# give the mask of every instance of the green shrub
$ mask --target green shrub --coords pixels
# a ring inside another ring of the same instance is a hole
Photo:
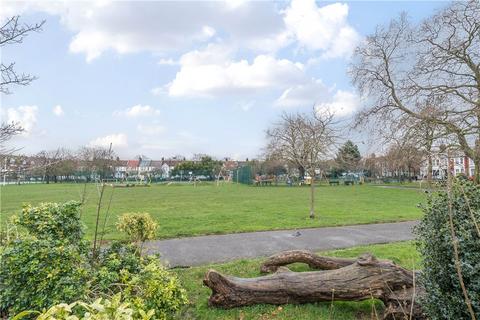
[[[11,216],[10,219],[9,219],[0,225],[0,252],[4,246],[6,246],[13,241],[19,239],[23,236],[22,231],[24,231],[19,229],[16,223],[16,216]],[[0,212],[0,216],[2,215]]]
[[[99,258],[98,269],[94,276],[92,287],[95,288],[96,294],[116,294],[121,293],[125,301],[131,303],[134,309],[147,310],[155,309],[155,314],[154,319],[167,319],[167,317],[180,309],[187,301],[185,292],[182,288],[177,277],[164,268],[156,256],[140,257],[136,254],[135,246],[118,243],[114,243],[112,246],[104,251]]]
[[[52,245],[51,241],[35,239],[21,239],[11,242],[0,254],[0,309],[12,314],[29,309],[40,310],[54,304],[62,302],[71,302],[83,297],[87,289],[88,269],[85,257],[80,254],[77,247],[70,245]]]
[[[146,260],[142,270],[138,273],[133,275],[129,280],[125,282],[125,288],[123,292],[126,300],[130,302],[139,309],[148,310],[155,309],[155,319],[165,320],[168,316],[179,310],[184,305],[188,302],[186,296],[186,292],[181,286],[178,278],[163,267],[157,258],[153,257]]]
[[[130,242],[140,243],[140,254],[144,242],[147,240],[154,239],[158,224],[150,217],[149,213],[126,213],[121,216],[118,221],[117,226],[118,230],[126,233],[129,238]]]
[[[471,319],[464,298],[455,266],[455,262],[449,218],[449,201],[447,192],[441,192],[437,195],[430,197],[423,209],[425,214],[420,224],[416,229],[418,247],[423,257],[423,267],[422,276],[420,280],[425,288],[426,294],[421,302],[422,306],[431,319]],[[454,183],[451,194],[453,221],[455,233],[458,240],[459,259],[464,281],[477,318],[480,318],[480,236],[477,231],[474,221],[480,224],[480,186],[475,185],[471,182],[458,180]]]
[[[81,203],[74,201],[70,201],[62,204],[52,203],[41,203],[39,206],[25,205],[18,218],[17,224],[23,227],[33,236],[37,238],[52,241],[66,241],[72,244],[76,244],[80,243],[84,235],[84,228],[80,218],[79,210]]]
[[[122,287],[118,286],[126,276],[129,278],[131,274],[139,273],[142,267],[141,258],[136,253],[136,246],[132,245],[126,245],[120,242],[113,242],[110,247],[102,250],[98,258],[98,262],[96,266],[96,271],[93,278],[92,291],[103,293],[118,293]]]
[[[149,320],[154,318],[155,310],[146,311],[132,307],[129,303],[123,302],[120,293],[110,299],[98,299],[90,304],[80,301],[69,304],[62,303],[57,305],[55,305],[42,313],[29,311],[22,312],[15,317],[14,320],[18,320],[28,316],[35,315],[37,316],[36,320],[108,320],[112,319],[119,320]]]
[[[116,242],[109,247],[101,251],[93,266],[88,263],[83,238],[83,232],[78,213],[79,205],[76,201],[63,204],[45,203],[37,207],[25,206],[17,222],[29,233],[27,237],[9,242],[0,253],[0,312],[5,311],[12,314],[25,310],[39,310],[54,305],[41,319],[76,319],[78,308],[72,311],[73,306],[80,307],[91,311],[80,313],[79,319],[164,319],[174,313],[187,302],[185,293],[175,275],[170,273],[162,267],[158,258],[154,256],[142,258],[134,244],[127,245]],[[126,231],[132,241],[141,242],[154,237],[156,224],[148,214],[130,214],[122,217],[119,227]],[[115,294],[122,295],[123,299],[105,300],[102,306],[101,299],[90,305],[80,302],[73,305],[67,304],[84,297],[108,297]],[[55,314],[49,317],[49,312]],[[143,310],[155,310],[147,312]]]

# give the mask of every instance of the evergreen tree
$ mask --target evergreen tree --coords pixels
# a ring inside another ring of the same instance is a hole
[[[358,165],[361,159],[361,156],[357,145],[353,144],[349,139],[339,150],[336,157],[336,163],[338,167],[337,169],[337,173],[341,173],[351,171],[353,171],[358,168]]]

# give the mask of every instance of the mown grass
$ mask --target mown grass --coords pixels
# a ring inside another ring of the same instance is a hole
[[[263,259],[254,259],[252,260],[239,260],[227,263],[175,270],[188,293],[190,303],[183,311],[180,318],[185,319],[210,319],[214,320],[225,319],[260,319],[265,320],[269,319],[302,320],[331,320],[336,319],[340,320],[357,319],[377,319],[371,312],[378,312],[378,319],[382,319],[381,313],[384,305],[379,301],[371,300],[360,302],[331,302],[299,305],[287,305],[281,306],[261,305],[225,310],[208,307],[207,303],[211,290],[201,284],[207,269],[214,269],[226,274],[242,277],[253,277],[260,276],[259,267]],[[324,252],[319,253],[325,255],[343,257],[355,257],[366,252],[370,252],[381,259],[389,259],[409,269],[419,269],[420,257],[414,246],[413,242],[399,242],[396,243],[355,247],[347,249]],[[296,264],[289,267],[292,271],[309,271],[308,265]]]
[[[368,185],[344,186],[319,186],[316,190],[317,219],[308,219],[309,187],[259,187],[231,184],[223,184],[218,187],[212,184],[202,184],[196,187],[189,184],[173,184],[171,185],[153,185],[149,187],[119,188],[107,187],[104,196],[101,221],[111,198],[110,214],[108,219],[105,239],[118,239],[122,236],[115,230],[115,224],[119,215],[126,212],[149,212],[158,222],[160,227],[156,237],[161,238],[266,230],[360,224],[412,220],[420,217],[421,213],[417,206],[426,196],[418,189],[404,189],[384,188]],[[37,202],[79,200],[83,190],[83,184],[44,184],[42,185],[8,185],[1,188],[1,216],[3,224],[9,216],[20,210],[23,203],[37,204]],[[95,184],[88,184],[87,189],[87,200],[83,209],[82,218],[87,227],[87,237],[91,238],[93,234],[98,194]]]

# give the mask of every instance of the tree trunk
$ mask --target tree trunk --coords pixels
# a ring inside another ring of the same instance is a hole
[[[433,162],[432,157],[430,151],[427,158],[428,163],[427,166],[427,182],[430,187],[432,183],[432,178]]]
[[[321,257],[306,251],[289,251],[269,258],[262,266],[262,271],[277,270],[274,274],[255,278],[238,278],[221,274],[211,269],[205,275],[204,282],[212,291],[209,301],[209,306],[225,308],[229,308],[260,304],[272,304],[277,305],[291,303],[297,304],[314,302],[353,301],[365,300],[376,298],[382,301],[386,307],[384,319],[425,319],[421,309],[415,302],[420,290],[416,289],[414,283],[415,277],[412,272],[402,268],[387,260],[380,261],[371,255],[366,254],[356,259],[348,259]],[[305,262],[312,266],[329,270],[306,272],[293,272],[282,265],[294,262]]]
[[[304,167],[300,166],[298,167],[299,173],[299,178],[302,179],[305,177],[305,171]]]
[[[312,176],[310,182],[310,216],[309,214],[310,219],[314,219],[315,217],[315,203],[314,205],[315,197],[315,191],[314,180],[314,176]]]

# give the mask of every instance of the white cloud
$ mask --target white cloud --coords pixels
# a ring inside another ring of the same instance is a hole
[[[209,26],[206,25],[202,27],[202,32],[207,39],[211,38],[212,37],[216,34],[216,30],[213,28]]]
[[[137,126],[137,130],[141,133],[145,135],[158,135],[165,132],[166,130],[167,129],[163,126],[155,124],[151,125],[140,124]]]
[[[323,57],[327,58],[343,56],[347,56],[351,54],[355,46],[360,39],[360,35],[349,25],[347,20],[349,8],[347,4],[336,3],[327,5],[319,8],[314,0],[293,0],[288,8],[284,11],[284,20],[288,30],[292,33],[300,45],[308,49],[321,51]]]
[[[22,134],[25,136],[29,136],[37,122],[37,118],[38,108],[35,104],[31,106],[20,106],[17,108],[7,108],[5,117],[2,116],[2,118],[6,119],[6,122],[10,123],[14,122],[19,124],[24,130]]]
[[[64,114],[64,113],[63,109],[61,105],[56,105],[52,110],[53,114],[58,117],[63,116]]]
[[[295,42],[306,48],[320,51],[323,57],[334,57],[348,55],[359,38],[358,33],[348,23],[348,4],[334,3],[319,7],[314,0],[294,0],[282,11],[282,3],[254,1],[231,0],[222,2],[218,1],[209,2],[205,1],[183,2],[165,1],[72,1],[56,2],[44,1],[8,2],[1,8],[6,14],[0,14],[0,18],[7,15],[20,14],[30,11],[40,11],[60,16],[61,23],[74,33],[69,48],[72,53],[84,53],[88,62],[100,57],[104,52],[111,50],[121,54],[149,51],[158,54],[182,53],[196,46],[220,40],[228,43],[233,47],[253,50],[258,53],[272,53]]]
[[[349,115],[353,114],[360,104],[361,100],[357,95],[351,92],[342,90],[338,90],[329,102],[320,103],[316,105],[316,111],[328,111],[335,115],[340,117]]]
[[[319,7],[314,0],[294,0],[282,11],[280,3],[234,0],[225,2],[215,1],[211,2],[203,1],[188,2],[148,1],[141,2],[125,1],[43,1],[7,2],[3,10],[9,14],[21,14],[28,11],[42,11],[52,15],[58,15],[62,24],[75,33],[68,48],[74,53],[83,53],[89,62],[99,57],[105,52],[110,50],[122,54],[148,51],[166,57],[160,61],[161,65],[174,62],[166,54],[178,54],[192,49],[192,47],[200,46],[220,40],[232,47],[251,50],[257,53],[273,53],[295,42],[301,47],[319,52],[322,57],[326,58],[348,56],[361,37],[348,22],[348,4],[334,3]]]
[[[310,106],[314,106],[318,101],[327,99],[331,94],[331,90],[320,80],[313,80],[293,86],[285,90],[279,98],[275,101],[275,105],[279,107],[295,107]]]
[[[257,55],[251,63],[246,60],[234,60],[230,58],[231,54],[228,48],[216,45],[210,45],[202,51],[196,50],[183,55],[180,60],[181,67],[174,80],[166,86],[170,96],[202,96],[219,95],[241,93],[245,94],[258,92],[259,89],[285,88],[293,84],[304,81],[305,77],[303,64],[295,63],[285,59],[277,59],[268,55]]]
[[[160,111],[154,108],[149,105],[143,105],[139,104],[134,106],[133,106],[124,110],[119,110],[113,112],[114,116],[125,116],[131,118],[150,116],[156,116],[160,114]]]
[[[70,1],[59,2],[41,1],[11,2],[6,4],[0,17],[38,11],[60,16],[60,22],[75,34],[69,46],[71,53],[84,53],[88,62],[100,57],[104,52],[111,50],[120,54],[141,52],[145,51],[162,54],[190,50],[192,46],[205,44],[220,36],[242,47],[247,47],[258,39],[273,38],[284,29],[284,23],[275,3],[230,1],[226,2],[214,1],[210,2],[204,1],[185,2],[163,1]],[[257,49],[265,51],[262,47]]]
[[[92,147],[101,147],[108,148],[111,144],[113,148],[117,147],[120,148],[127,147],[128,145],[127,135],[123,133],[119,133],[117,134],[113,134],[101,137],[99,137],[91,141],[90,141],[88,145]]]
[[[253,99],[252,101],[242,102],[237,105],[242,109],[242,110],[246,112],[250,110],[255,104],[255,102]]]

